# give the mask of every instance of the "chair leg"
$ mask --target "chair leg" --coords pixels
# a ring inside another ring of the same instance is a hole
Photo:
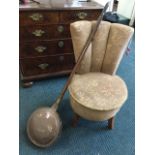
[[[109,119],[108,122],[108,127],[109,129],[113,129],[114,127],[114,118],[116,117],[113,117]]]
[[[72,127],[76,127],[78,122],[80,118],[80,116],[74,113],[74,115],[72,121]]]

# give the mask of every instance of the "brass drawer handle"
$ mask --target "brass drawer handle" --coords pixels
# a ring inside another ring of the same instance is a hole
[[[59,25],[57,29],[58,31],[58,32],[62,33],[64,30],[64,28],[61,24],[60,27]]]
[[[78,18],[81,19],[85,19],[86,18],[88,14],[85,12],[81,12],[77,13]]]
[[[63,46],[64,48],[64,42],[63,41],[59,41],[58,43],[58,47],[62,48]]]
[[[43,15],[39,13],[35,13],[29,16],[33,21],[38,21],[43,19]]]
[[[42,46],[38,46],[34,49],[39,53],[41,53],[45,51],[46,49],[46,47]]]
[[[38,29],[39,30],[35,30],[35,31],[31,33],[37,37],[41,37],[45,32],[45,31]]]
[[[44,70],[50,65],[46,63],[42,63],[44,64],[39,64],[38,67],[43,70]]]

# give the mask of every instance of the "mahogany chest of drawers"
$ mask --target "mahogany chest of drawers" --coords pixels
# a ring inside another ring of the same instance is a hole
[[[70,23],[79,20],[97,20],[103,8],[104,7],[94,2],[78,2],[62,0],[50,0],[46,3],[42,0],[42,4],[33,3],[25,5],[20,5],[19,20],[19,58],[21,79],[24,87],[32,85],[34,80],[41,79],[57,75],[69,74],[74,66],[75,62],[69,26],[70,26]]]

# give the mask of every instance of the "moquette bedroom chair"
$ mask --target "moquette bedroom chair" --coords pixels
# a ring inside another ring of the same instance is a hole
[[[97,31],[93,40],[89,46],[85,55],[82,61],[78,70],[74,76],[70,85],[69,86],[70,100],[71,106],[75,114],[73,120],[73,126],[76,126],[78,121],[80,117],[89,120],[97,121],[101,121],[108,120],[108,126],[111,130],[114,126],[114,118],[117,113],[125,102],[127,98],[128,94],[127,87],[125,83],[119,76],[115,75],[116,72],[123,55],[133,34],[134,30],[130,27],[125,25],[113,23],[102,21]],[[77,61],[79,55],[81,50],[85,43],[94,26],[96,21],[78,21],[70,24],[70,28],[73,45],[74,50],[75,60]]]

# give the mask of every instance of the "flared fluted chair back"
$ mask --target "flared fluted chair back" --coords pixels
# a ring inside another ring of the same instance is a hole
[[[114,118],[117,113],[121,108],[127,99],[128,95],[127,87],[123,79],[115,74],[117,70],[123,55],[133,34],[134,30],[130,27],[125,25],[106,22],[107,21],[102,21],[97,31],[93,40],[89,46],[84,57],[81,62],[80,66],[75,74],[69,87],[70,99],[71,106],[74,112],[75,116],[74,118],[81,117],[88,120],[101,121],[108,120],[108,125],[111,130],[114,125]],[[71,24],[70,27],[74,51],[76,62],[84,45],[96,23],[96,21],[78,21]],[[73,121],[75,125],[78,121]],[[76,118],[72,120],[77,120]]]
[[[78,73],[80,74],[90,72],[101,72],[113,75],[114,74],[115,74],[119,65],[123,55],[134,32],[133,28],[130,27],[125,25],[103,21],[102,21],[99,27],[93,40],[89,46],[89,47],[85,55],[77,72]],[[70,27],[71,34],[73,45],[75,57],[76,61],[77,60],[79,55],[80,55],[81,50],[89,36],[96,23],[96,21],[78,21],[71,24]]]

